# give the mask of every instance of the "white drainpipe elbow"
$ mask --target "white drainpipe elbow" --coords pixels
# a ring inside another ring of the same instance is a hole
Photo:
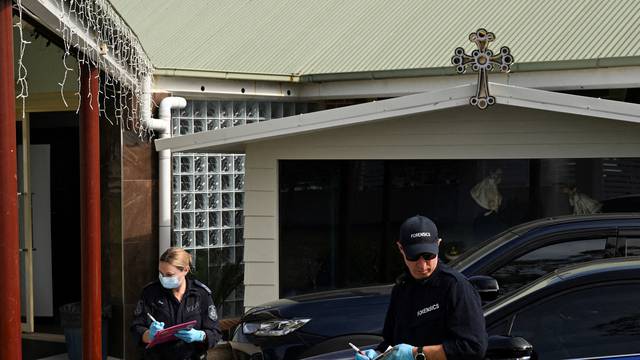
[[[179,97],[165,97],[161,102],[159,108],[159,120],[166,121],[169,126],[167,126],[167,133],[170,127],[171,113],[171,109],[177,108],[181,109],[187,107],[187,102],[185,98]]]
[[[147,126],[158,133],[158,138],[163,138],[170,137],[171,121],[171,110],[175,108],[181,109],[186,107],[187,103],[186,99],[181,97],[166,97],[160,102],[159,109],[159,119],[151,118],[146,121]]]

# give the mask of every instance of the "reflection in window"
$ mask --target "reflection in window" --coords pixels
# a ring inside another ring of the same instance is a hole
[[[536,249],[510,262],[496,271],[491,275],[497,280],[500,286],[501,295],[507,294],[536,279],[560,267],[571,264],[605,258],[605,251],[606,239],[597,239],[575,240],[571,241],[567,241],[546,246]]]
[[[627,238],[626,241],[626,256],[640,256],[640,238]]]
[[[578,159],[484,159],[462,160],[279,160],[278,178],[280,297],[322,290],[392,282],[402,270],[403,265],[395,244],[399,225],[408,217],[421,214],[434,219],[443,240],[440,250],[443,261],[454,261],[486,240],[515,226],[535,219],[574,214],[579,192],[603,204],[601,212],[637,211],[640,196],[626,196],[640,193],[640,159],[582,158]],[[232,190],[236,188],[235,177],[231,183],[218,177],[214,184],[217,190],[224,185]],[[530,267],[521,271],[533,278],[547,272]],[[567,255],[588,260],[592,255],[580,251]],[[488,179],[493,179],[490,186],[478,186]],[[548,261],[557,262],[563,259],[551,257]],[[226,203],[222,197],[223,212]]]
[[[605,285],[574,291],[530,307],[517,314],[510,336],[521,336],[529,341],[540,359],[551,359],[589,357],[635,353],[639,352],[638,339],[640,335],[640,284]]]

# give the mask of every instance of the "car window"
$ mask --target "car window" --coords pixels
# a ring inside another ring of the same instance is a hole
[[[507,294],[536,279],[560,267],[571,264],[604,258],[605,254],[606,238],[596,238],[594,239],[578,239],[568,240],[564,242],[544,246],[531,251],[509,262],[505,265],[495,271],[490,275],[498,281],[500,288],[500,295]]]
[[[626,241],[626,256],[640,256],[640,238],[627,238]]]
[[[465,251],[454,260],[449,263],[449,266],[459,270],[463,270],[468,266],[481,258],[486,254],[490,253],[501,246],[519,236],[519,234],[508,230],[495,236]]]
[[[534,350],[540,359],[548,359],[590,357],[635,353],[639,352],[640,322],[640,283],[627,284],[603,285],[573,291],[531,306],[517,313],[510,335],[523,337],[533,345]]]

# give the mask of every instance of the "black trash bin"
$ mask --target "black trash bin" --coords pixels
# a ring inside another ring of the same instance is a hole
[[[63,327],[68,356],[69,360],[82,360],[82,342],[81,319],[81,302],[75,302],[63,305],[59,309],[62,329]],[[103,360],[106,360],[107,356],[107,348],[108,320],[111,316],[111,305],[103,305],[102,314],[102,356]]]

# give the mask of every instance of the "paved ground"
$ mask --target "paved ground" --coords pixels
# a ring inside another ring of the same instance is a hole
[[[68,360],[66,345],[64,342],[54,341],[47,341],[24,339],[22,341],[23,360]],[[209,350],[208,359],[224,360],[231,360],[232,356],[229,347],[227,343],[221,343],[215,348]],[[120,359],[113,357],[108,357],[107,360],[120,360]]]
[[[65,343],[34,340],[23,339],[22,344],[23,360],[68,360],[66,345]],[[108,360],[119,360],[116,358],[112,357],[108,357]]]

